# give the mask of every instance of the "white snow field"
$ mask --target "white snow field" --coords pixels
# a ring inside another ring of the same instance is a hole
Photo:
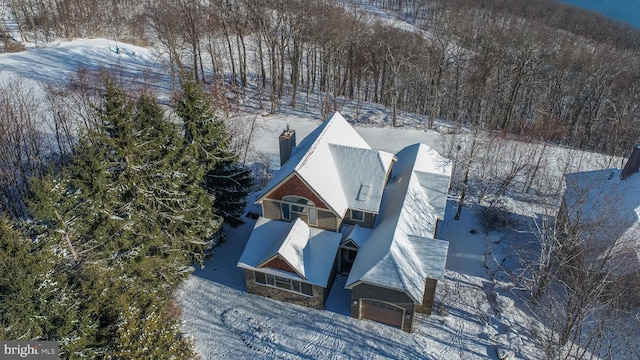
[[[541,325],[527,310],[527,302],[519,299],[516,287],[507,274],[519,265],[514,249],[526,243],[515,231],[486,232],[472,208],[465,208],[459,221],[453,220],[457,204],[455,199],[449,199],[446,220],[439,229],[437,237],[450,243],[445,279],[438,284],[434,313],[429,316],[418,314],[413,333],[406,333],[388,326],[365,320],[352,319],[349,315],[350,292],[344,289],[346,277],[338,275],[324,311],[306,308],[245,293],[244,274],[236,265],[255,221],[245,217],[246,223],[235,229],[227,229],[227,241],[216,248],[203,269],[196,269],[174,296],[183,309],[183,333],[194,342],[201,359],[497,359],[497,349],[510,351],[513,358],[544,358],[544,353],[538,353],[535,334]],[[120,43],[118,53],[114,52],[115,42],[104,39],[64,42],[45,48],[34,48],[20,53],[0,54],[0,83],[17,78],[30,79],[36,87],[39,81],[64,82],[80,68],[117,68],[134,80],[152,85],[158,96],[168,96],[171,86],[159,56],[153,50]],[[394,153],[407,145],[422,142],[441,152],[443,133],[421,129],[418,115],[399,113],[400,128],[389,128],[389,113],[378,105],[343,102],[340,111],[355,124],[356,129],[373,148]],[[247,162],[269,162],[278,167],[278,135],[287,125],[296,130],[299,141],[319,124],[322,117],[317,103],[301,101],[296,110],[284,105],[278,115],[263,115],[250,91],[239,102],[241,111],[255,115],[257,125]],[[517,203],[514,199],[509,208],[527,218],[534,214],[533,205]],[[248,210],[258,211],[250,198]],[[437,129],[445,129],[447,124],[439,123]]]

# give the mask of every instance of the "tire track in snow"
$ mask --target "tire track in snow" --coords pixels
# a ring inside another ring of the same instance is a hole
[[[271,327],[267,324],[259,321],[249,315],[245,314],[234,308],[228,308],[222,312],[220,316],[223,325],[238,335],[244,344],[250,349],[265,355],[274,355],[275,349],[274,344],[277,340],[277,336]]]
[[[280,338],[274,330],[266,321],[262,321],[258,319],[253,315],[234,308],[228,308],[220,314],[222,324],[234,333],[238,335],[246,347],[256,353],[255,359],[259,358],[264,359],[276,359],[280,360],[299,359],[300,357],[284,350],[284,348]]]

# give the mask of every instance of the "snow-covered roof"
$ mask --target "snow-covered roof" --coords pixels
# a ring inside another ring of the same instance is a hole
[[[281,276],[306,281],[315,285],[326,287],[328,282],[341,237],[339,233],[309,227],[306,223],[299,218],[291,222],[279,221],[260,217],[257,221],[237,265],[245,269],[256,270]],[[295,274],[281,270],[262,267],[267,261],[277,255],[281,256],[298,274]]]
[[[416,303],[421,303],[424,296],[425,278],[441,279],[444,272],[449,242],[434,239],[437,217],[443,218],[451,171],[451,163],[425,144],[417,144],[406,147],[396,154],[397,162],[393,168],[390,180],[384,191],[379,218],[377,223],[365,245],[360,248],[357,255],[346,283],[346,288],[351,288],[358,283],[363,282],[407,292]]]
[[[343,117],[340,113],[336,112],[300,142],[299,146],[295,147],[290,158],[274,176],[257,198],[259,202],[293,173],[297,173],[326,203],[339,216],[343,216],[348,208],[377,213],[384,188],[385,176],[391,167],[394,158],[392,154],[382,151],[373,150]]]
[[[346,224],[342,226],[342,239],[341,244],[351,240],[359,249],[364,245],[371,234],[372,229],[360,227],[359,225],[348,225]]]
[[[302,278],[306,278],[303,251],[309,237],[309,228],[307,224],[299,219],[295,219],[297,220],[287,224],[288,225],[276,241],[273,241],[270,249],[262,254],[263,256],[262,260],[258,263],[257,267],[259,267],[267,262],[276,255],[280,255]]]
[[[346,202],[347,208],[377,213],[379,208],[385,184],[386,176],[391,167],[394,158],[393,154],[375,150],[341,145],[330,144],[329,147],[332,155],[333,161],[338,173],[342,189]]]
[[[578,225],[579,236],[592,241],[584,245],[590,246],[588,253],[598,256],[614,248],[614,258],[624,259],[616,262],[614,271],[618,274],[626,274],[640,270],[640,174],[635,174],[623,180],[620,178],[621,169],[605,169],[600,170],[575,173],[565,175],[566,191],[564,200],[566,205],[568,218],[572,225]]]

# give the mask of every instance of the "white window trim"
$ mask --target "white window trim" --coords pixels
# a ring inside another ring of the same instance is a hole
[[[306,214],[307,212],[307,208],[306,206],[290,204],[290,210],[292,213],[301,214]]]
[[[318,210],[315,208],[309,207],[308,210],[308,224],[311,225],[317,226],[318,222]],[[314,213],[313,218],[314,221],[312,223],[312,213]]]
[[[308,209],[315,206],[314,202],[306,198],[300,196],[294,195],[286,195],[288,196],[283,196],[281,202],[284,204],[288,204],[290,213],[300,214],[305,215],[308,213]],[[297,200],[303,200],[301,201],[295,201]]]

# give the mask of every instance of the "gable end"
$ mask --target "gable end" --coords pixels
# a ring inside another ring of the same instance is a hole
[[[285,196],[297,196],[308,199],[313,202],[315,207],[331,210],[326,204],[324,200],[319,197],[296,173],[279,185],[265,196],[265,198],[275,200],[281,200]]]
[[[277,254],[256,267],[259,268],[271,268],[288,272],[299,276],[305,278],[297,272],[281,255]]]

